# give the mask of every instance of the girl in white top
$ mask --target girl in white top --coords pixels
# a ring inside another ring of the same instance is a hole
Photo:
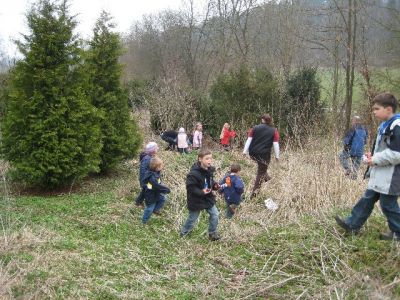
[[[195,129],[193,136],[193,146],[192,146],[194,150],[201,148],[202,144],[202,140],[203,136],[202,131],[202,122],[201,124],[200,122],[196,124]]]
[[[186,135],[185,130],[184,128],[180,128],[177,137],[177,144],[178,150],[181,154],[186,153],[188,153],[188,146],[189,148],[188,142],[187,133]]]

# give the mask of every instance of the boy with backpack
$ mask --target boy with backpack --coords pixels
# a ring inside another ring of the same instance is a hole
[[[232,164],[230,168],[230,173],[224,176],[224,177],[220,182],[220,190],[224,195],[225,201],[227,205],[226,213],[226,217],[230,219],[236,212],[237,207],[239,206],[242,200],[242,195],[244,191],[244,184],[242,180],[239,175],[241,168],[239,164]]]
[[[398,101],[392,94],[384,93],[376,96],[372,101],[374,114],[377,119],[383,121],[379,126],[376,140],[374,145],[372,154],[365,156],[364,161],[368,164],[369,168],[366,174],[369,178],[368,186],[365,193],[353,208],[350,217],[343,219],[336,215],[335,219],[339,226],[349,233],[357,234],[372,212],[375,204],[379,199],[382,211],[386,217],[390,231],[387,233],[381,234],[380,238],[384,240],[391,240],[400,241],[400,209],[397,201],[400,194],[400,114],[395,114],[398,105]]]

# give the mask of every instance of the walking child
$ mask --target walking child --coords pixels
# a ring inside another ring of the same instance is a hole
[[[210,240],[215,241],[220,239],[217,229],[219,219],[218,217],[219,213],[215,203],[215,196],[213,192],[219,189],[219,184],[214,182],[214,175],[215,169],[211,166],[212,162],[212,152],[206,149],[201,149],[198,154],[198,160],[192,167],[186,178],[187,200],[187,206],[189,211],[189,215],[180,232],[180,236],[183,237],[190,233],[194,226],[199,216],[201,211],[205,210],[209,215],[209,224],[208,231]]]
[[[184,128],[181,127],[179,130],[177,138],[177,145],[179,153],[183,154],[183,153],[187,154],[189,145],[188,138]]]
[[[225,201],[227,205],[226,214],[227,218],[232,218],[235,213],[237,208],[240,204],[242,202],[244,189],[244,184],[242,180],[239,175],[241,168],[239,164],[232,164],[230,168],[230,173],[224,176],[224,178],[219,182],[220,186],[220,191],[223,192]]]
[[[145,190],[144,177],[149,168],[150,161],[153,156],[154,158],[158,151],[158,147],[157,143],[153,142],[149,142],[146,146],[144,151],[140,153],[140,158],[139,177],[139,181],[141,189],[141,191],[137,198],[136,197],[135,204],[137,206],[144,207],[144,196]]]
[[[143,181],[145,185],[145,201],[146,207],[143,214],[142,223],[145,224],[147,223],[153,213],[159,215],[162,208],[166,200],[166,194],[170,193],[170,189],[166,186],[162,184],[161,177],[161,172],[163,168],[163,162],[157,157],[153,157],[150,162],[149,169],[146,173]]]
[[[370,166],[365,176],[369,177],[368,187],[364,194],[352,209],[350,216],[345,219],[336,216],[335,219],[339,226],[349,233],[358,233],[361,228],[371,214],[375,204],[379,200],[383,214],[386,216],[390,231],[387,233],[381,234],[380,238],[386,240],[393,240],[400,241],[400,209],[397,201],[400,194],[400,114],[395,114],[398,105],[398,101],[392,94],[384,93],[376,96],[372,101],[373,107],[372,107],[375,117],[382,122],[379,127],[376,140],[373,149],[373,153],[365,157],[365,162]]]
[[[198,122],[199,123],[196,123],[195,129],[193,134],[193,138],[192,145],[193,150],[197,150],[201,148],[202,146],[202,142],[203,136],[202,129],[203,131],[202,123]]]

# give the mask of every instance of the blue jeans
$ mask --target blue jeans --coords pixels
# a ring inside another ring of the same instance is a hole
[[[400,209],[397,200],[398,196],[392,195],[388,195],[382,194],[372,190],[367,189],[365,193],[361,199],[357,203],[353,208],[350,216],[345,221],[347,225],[351,228],[355,230],[359,230],[366,221],[372,212],[375,203],[379,200],[382,211],[386,217],[388,222],[389,227],[391,231],[400,234]]]
[[[163,207],[166,200],[166,196],[162,194],[159,200],[159,201],[152,203],[149,205],[146,204],[146,206],[144,210],[142,221],[143,224],[146,224],[150,218],[154,211],[157,212],[159,212],[162,208]]]
[[[348,174],[352,174],[355,177],[357,177],[357,173],[360,167],[362,157],[356,156],[351,156],[349,152],[343,150],[339,155],[339,157],[341,164],[345,170]],[[350,159],[350,164],[349,162]]]
[[[216,206],[214,204],[211,208],[207,209],[206,210],[209,215],[209,226],[208,230],[209,234],[212,234],[217,233],[217,228],[219,217],[218,219],[219,212]],[[193,228],[199,216],[201,211],[189,211],[189,215],[186,221],[181,230],[181,234],[184,235],[188,234]]]

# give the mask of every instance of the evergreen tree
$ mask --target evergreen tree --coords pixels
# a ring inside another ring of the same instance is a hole
[[[100,131],[98,124],[98,115],[87,96],[87,79],[82,64],[80,42],[73,33],[76,23],[73,17],[68,15],[67,0],[58,3],[47,0],[43,0],[32,6],[27,15],[27,23],[30,30],[29,34],[23,36],[23,40],[17,43],[23,57],[16,65],[11,74],[5,118],[2,123],[3,135],[2,154],[11,164],[13,173],[17,178],[29,184],[45,187],[53,187],[63,185],[85,176],[90,172],[98,170],[100,148],[101,150]]]
[[[121,80],[122,68],[118,61],[122,51],[122,45],[118,34],[113,32],[114,25],[111,21],[109,14],[103,11],[95,25],[93,38],[90,42],[90,47],[87,58],[87,67],[90,74],[91,82],[91,96],[93,105],[100,111],[102,117],[100,122],[101,128],[103,146],[100,157],[101,157],[100,169],[104,172],[112,168],[120,161],[124,158],[133,156],[141,143],[141,139],[136,122],[129,117],[128,94],[126,90],[121,87]]]

